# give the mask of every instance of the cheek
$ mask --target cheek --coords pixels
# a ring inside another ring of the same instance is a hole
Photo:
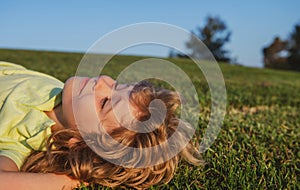
[[[75,122],[77,126],[78,129],[83,132],[90,133],[99,132],[99,126],[98,107],[94,99],[94,95],[86,95],[86,96],[79,98],[74,98],[72,104],[73,102],[73,111],[75,118]]]

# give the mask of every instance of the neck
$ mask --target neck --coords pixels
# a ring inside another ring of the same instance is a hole
[[[54,109],[50,111],[46,111],[44,112],[49,118],[53,120],[56,124],[52,126],[51,127],[52,132],[53,132],[63,129],[67,128],[67,126],[64,121],[63,117],[63,113],[61,104],[57,105]]]

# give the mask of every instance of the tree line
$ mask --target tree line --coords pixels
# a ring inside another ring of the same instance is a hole
[[[278,36],[274,38],[272,43],[268,46],[264,47],[262,51],[264,56],[264,66],[268,68],[282,69],[300,71],[300,24],[294,26],[294,29],[288,39],[283,40],[279,37]]]
[[[191,35],[189,40],[185,43],[186,47],[189,51],[189,53],[185,54],[171,50],[168,57],[191,57],[201,59],[205,57],[205,52],[198,44],[198,38],[204,43],[218,62],[230,63],[234,63],[235,59],[231,57],[230,52],[225,46],[230,40],[232,32],[228,28],[225,22],[221,18],[212,16],[208,16],[205,18],[205,22],[202,27],[198,27],[195,31],[191,31]],[[288,39],[284,40],[280,39],[280,37],[275,37],[272,43],[267,46],[262,48],[264,67],[268,68],[281,69],[293,70],[300,71],[300,23],[294,26],[294,29]]]

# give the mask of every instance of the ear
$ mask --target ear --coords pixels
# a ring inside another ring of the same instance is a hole
[[[73,147],[78,141],[79,143],[79,140],[73,137],[69,139],[68,143],[69,147]]]

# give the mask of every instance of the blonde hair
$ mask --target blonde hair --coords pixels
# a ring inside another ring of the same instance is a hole
[[[70,129],[64,129],[53,133],[48,139],[46,145],[46,151],[34,151],[26,160],[21,169],[23,171],[63,174],[87,183],[96,185],[98,184],[110,187],[130,187],[138,189],[144,189],[156,184],[168,183],[172,178],[180,160],[183,159],[194,165],[200,165],[203,163],[200,153],[190,140],[181,152],[170,159],[161,163],[143,168],[125,167],[109,162],[105,157],[105,150],[113,151],[113,145],[106,141],[105,135],[93,134],[94,141],[104,146],[103,151],[103,155],[100,156],[93,151],[84,140],[78,130]],[[167,110],[166,116],[164,122],[159,124],[153,122],[153,125],[157,125],[154,131],[147,133],[138,133],[122,127],[115,130],[109,135],[113,138],[124,145],[131,147],[140,148],[152,147],[163,143],[175,132],[180,120],[175,113],[177,108],[180,104],[180,96],[175,92],[164,89],[156,89],[147,83],[143,82],[135,86],[130,96],[130,100],[131,104],[137,107],[139,111],[137,115],[138,119],[142,121],[148,119],[150,113],[148,108],[151,101],[155,99],[159,99],[164,102]],[[119,150],[113,153],[114,160],[122,160],[129,155],[126,151]],[[142,158],[138,157],[132,158],[133,162],[146,161],[152,158],[150,154],[148,158]],[[177,137],[183,139],[189,138],[184,132],[179,132]],[[168,152],[167,147],[162,146],[160,152]],[[191,128],[187,123],[184,127]],[[74,143],[70,143],[71,138]]]

